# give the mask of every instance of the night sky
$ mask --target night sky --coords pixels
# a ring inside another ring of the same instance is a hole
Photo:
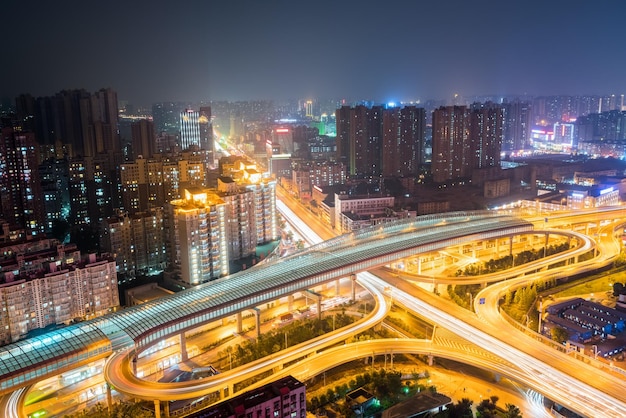
[[[51,1],[5,0],[0,7],[0,31],[3,40],[0,67],[0,97],[12,98],[24,92],[37,96],[51,95],[63,89],[84,88],[90,91],[109,86],[118,92],[118,98],[139,105],[162,101],[189,101],[312,98],[340,98],[382,101],[400,101],[450,98],[455,93],[466,95],[620,94],[626,92],[626,0],[571,1],[551,0],[425,0],[285,1],[272,0],[134,1]]]

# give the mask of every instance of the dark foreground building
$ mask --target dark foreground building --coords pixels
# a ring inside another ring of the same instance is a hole
[[[256,418],[283,417],[306,418],[306,400],[305,385],[291,376],[287,376],[257,389],[251,390],[233,398],[211,406],[188,416],[188,418]]]

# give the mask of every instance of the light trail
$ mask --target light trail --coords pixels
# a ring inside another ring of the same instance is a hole
[[[317,244],[323,242],[323,239],[316,233],[305,223],[282,201],[277,199],[276,204],[277,209],[289,224],[311,245]]]
[[[515,365],[520,370],[520,374],[511,378],[535,389],[551,399],[572,410],[590,417],[607,418],[622,418],[626,416],[626,404],[614,397],[579,380],[492,336],[480,329],[485,324],[472,315],[465,314],[464,321],[460,321],[457,317],[438,308],[432,303],[421,300],[395,287],[393,300],[435,323],[501,358]],[[365,282],[382,289],[390,285],[385,281],[367,272]],[[615,388],[621,390],[623,381]]]

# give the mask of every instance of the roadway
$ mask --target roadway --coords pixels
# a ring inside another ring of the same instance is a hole
[[[538,373],[539,370],[549,370],[550,366],[540,364],[531,356],[516,350],[511,354],[512,349],[495,338],[478,345],[508,361],[504,367],[510,371],[504,374],[533,387],[545,395],[575,410],[593,416],[590,411],[598,411],[599,404],[590,402],[590,399],[584,394],[595,391],[594,397],[612,405],[613,409],[618,413],[626,412],[625,405],[617,400],[613,400],[601,391],[589,387],[562,373],[553,368],[551,374]],[[437,313],[442,316],[434,322],[474,342],[477,334],[481,334],[484,339],[493,338],[491,335],[479,330],[482,326],[479,321],[475,320],[474,327],[464,324],[462,328],[455,327],[455,323],[462,323],[459,318],[467,322],[467,311],[463,310],[457,315],[456,320],[451,322],[450,318],[445,318],[443,309]],[[431,300],[429,305],[432,305],[430,310],[420,312],[424,316],[431,319],[435,308],[442,301]],[[580,246],[576,251],[586,252],[590,250],[591,243],[584,240],[585,244]],[[402,304],[410,307],[410,299],[419,300],[412,296],[400,295],[403,299]],[[512,366],[521,364],[525,365],[525,369],[519,370]],[[465,353],[464,360],[471,363],[472,359]],[[581,404],[571,401],[572,397],[576,399],[582,399]],[[153,398],[159,392],[150,392]],[[572,253],[563,256],[571,259]],[[555,260],[543,260],[542,262],[555,262]],[[412,309],[419,314],[420,313],[413,305]],[[555,376],[556,381],[546,378]],[[490,369],[501,370],[492,365]],[[207,393],[206,392],[191,392],[195,394]],[[360,281],[365,274],[359,274]],[[163,390],[167,391],[171,388],[163,387]],[[537,270],[536,264],[532,270]],[[393,296],[398,298],[395,291]],[[511,362],[511,355],[515,356]],[[556,392],[554,388],[561,388]],[[217,385],[211,388],[216,390]],[[545,351],[545,345],[541,348]],[[175,396],[181,396],[180,392]],[[360,284],[365,285],[367,281]]]
[[[626,416],[626,395],[623,390],[623,380],[603,373],[592,380],[588,374],[579,374],[580,362],[568,357],[554,356],[555,351],[542,344],[535,347],[527,336],[510,339],[505,330],[512,327],[508,324],[503,329],[495,327],[482,319],[462,308],[392,275],[387,275],[384,280],[379,278],[373,279],[379,288],[384,288],[392,284],[394,302],[402,305],[413,312],[448,330],[514,365],[513,372],[507,375],[574,411],[589,417],[616,418]],[[515,341],[515,346],[511,346],[511,341]],[[550,357],[543,357],[546,352]],[[471,361],[468,355],[467,361]]]
[[[351,325],[281,351],[264,358],[198,381],[163,383],[151,382],[138,378],[132,371],[131,363],[136,353],[131,349],[114,354],[106,363],[104,373],[109,383],[119,391],[137,398],[151,400],[157,399],[164,401],[198,398],[210,393],[229,387],[228,393],[232,395],[234,383],[248,380],[268,371],[310,355],[320,350],[349,339],[355,335],[364,331],[383,321],[391,307],[381,290],[374,288],[367,288],[364,283],[360,283],[375,296],[376,304],[374,310],[363,319]]]
[[[363,235],[354,234],[340,239],[332,239],[307,252],[301,253],[291,258],[289,262],[282,261],[273,264],[280,266],[272,273],[280,273],[290,271],[291,276],[296,271],[300,272],[300,267],[309,267],[305,274],[313,274],[321,270],[312,267],[324,266],[322,271],[337,270],[337,277],[355,272],[355,268],[345,267],[360,262],[360,268],[371,268],[397,258],[402,258],[410,252],[431,250],[438,247],[432,241],[438,242],[440,247],[446,247],[460,241],[460,237],[468,236],[473,238],[495,236],[500,233],[494,224],[506,223],[501,227],[518,228],[523,224],[504,218],[498,218],[491,214],[482,219],[475,217],[471,214],[449,214],[445,216],[423,218],[412,226],[407,223],[400,223],[370,230]],[[176,301],[182,303],[188,302],[186,297],[170,298],[168,302]],[[131,330],[129,334],[137,342],[137,338],[146,336]],[[153,321],[148,321],[148,324],[140,324],[142,329],[151,328]],[[264,269],[254,269],[255,275]],[[144,307],[143,310],[149,310],[152,306]],[[0,361],[4,357],[0,351]],[[334,257],[326,257],[330,253]],[[394,254],[393,258],[386,254]],[[196,297],[203,293],[195,293]],[[163,330],[162,324],[158,329]],[[188,291],[188,295],[195,294]],[[288,289],[286,295],[292,290]],[[140,344],[140,348],[146,347]]]

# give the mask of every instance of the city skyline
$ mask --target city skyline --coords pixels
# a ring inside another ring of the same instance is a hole
[[[383,7],[374,1],[297,3],[282,1],[267,2],[235,1],[192,2],[187,4],[135,2],[128,4],[109,2],[106,9],[97,10],[82,2],[44,3],[34,6],[14,1],[5,6],[4,34],[15,40],[5,44],[5,56],[12,58],[0,70],[0,97],[12,99],[23,92],[42,97],[65,89],[84,88],[92,91],[106,86],[118,91],[118,99],[142,106],[161,101],[188,101],[317,98],[327,97],[370,100],[380,102],[443,99],[459,96],[497,95],[620,94],[626,85],[621,69],[626,63],[626,56],[620,44],[620,17],[625,7],[619,1],[609,0],[599,5],[581,1],[505,3],[485,0],[474,2],[387,2]]]

